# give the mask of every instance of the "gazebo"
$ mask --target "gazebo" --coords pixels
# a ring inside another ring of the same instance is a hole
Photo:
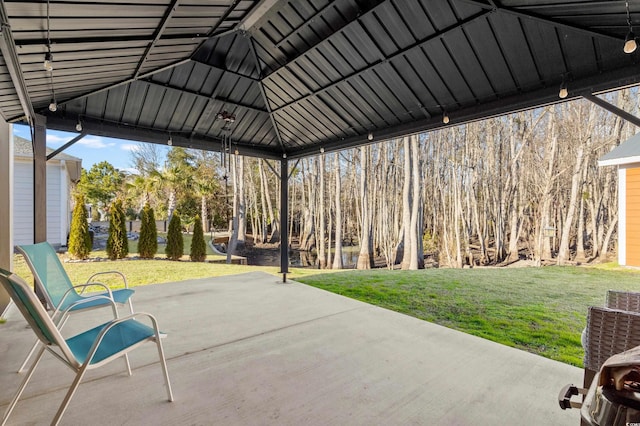
[[[0,267],[10,268],[13,250],[11,211],[11,122],[31,125],[34,149],[34,241],[46,239],[46,161],[88,134],[208,150],[226,150],[276,160],[280,163],[282,239],[287,240],[287,182],[290,162],[309,155],[331,151],[583,97],[639,125],[640,120],[603,100],[599,94],[640,83],[633,31],[640,9],[639,3],[622,1],[444,0],[225,0],[190,2],[174,0],[110,2],[8,1],[0,2],[0,91],[0,218]],[[45,154],[46,128],[79,133],[55,153]],[[281,272],[288,272],[287,249],[281,246]]]

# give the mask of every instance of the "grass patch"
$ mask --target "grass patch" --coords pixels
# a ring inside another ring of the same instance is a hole
[[[569,267],[522,268],[432,269],[418,271],[390,271],[386,270],[358,271],[300,276],[298,281],[339,294],[399,312],[566,363],[582,367],[583,351],[580,340],[581,331],[585,327],[587,308],[592,305],[603,305],[606,291],[611,288],[623,290],[639,290],[638,272],[608,266],[604,268]]]
[[[186,256],[183,261],[171,261],[162,259],[150,260],[127,260],[84,262],[65,262],[64,267],[71,280],[75,284],[84,283],[93,273],[116,270],[126,274],[129,287],[211,277],[216,277],[256,271],[260,271],[272,274],[276,277],[281,277],[278,267],[239,265],[232,265],[221,263],[190,262]],[[14,259],[14,267],[13,271],[28,282],[33,282],[33,277],[27,265],[22,256],[16,255]],[[317,273],[317,270],[313,270],[298,268],[291,268],[287,278],[296,279]],[[115,289],[123,286],[122,280],[115,276],[101,276],[99,280]],[[105,252],[92,252],[92,257],[106,257]]]

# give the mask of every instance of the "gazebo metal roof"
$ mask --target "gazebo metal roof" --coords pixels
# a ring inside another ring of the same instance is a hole
[[[638,53],[626,54],[621,50],[629,28],[625,1],[525,0],[193,0],[86,1],[74,0],[24,1],[3,0],[1,10],[0,113],[6,121],[21,122],[36,113],[47,117],[47,128],[74,131],[79,120],[87,133],[166,144],[170,136],[174,145],[214,150],[219,148],[226,121],[217,117],[224,111],[234,116],[230,138],[241,153],[272,158],[292,158],[332,150],[444,126],[443,114],[449,114],[451,125],[560,101],[557,90],[564,80],[568,86],[570,100],[640,83]],[[49,45],[53,56],[53,79],[42,65]],[[639,1],[629,1],[631,24],[640,11]],[[48,111],[54,92],[58,111]]]

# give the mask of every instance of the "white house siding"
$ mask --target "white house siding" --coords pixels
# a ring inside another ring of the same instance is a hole
[[[47,239],[53,246],[66,245],[66,239],[69,223],[69,208],[67,175],[64,162],[50,161],[47,165]],[[14,166],[14,244],[33,244],[33,165],[31,161],[26,162],[16,159]]]
[[[31,162],[16,161],[14,164],[14,209],[13,213],[14,223],[14,245],[33,243],[33,194],[32,183],[33,167]]]

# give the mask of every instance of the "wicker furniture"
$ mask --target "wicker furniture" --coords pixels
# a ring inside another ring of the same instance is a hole
[[[640,292],[634,292],[610,290],[607,292],[606,303],[607,308],[633,312],[640,312]]]
[[[584,380],[584,386],[588,387],[596,374],[606,359],[613,355],[640,345],[640,293],[609,290],[606,297],[606,307],[590,307],[588,311],[587,326],[585,331],[584,346],[585,353],[584,360],[585,375]]]

